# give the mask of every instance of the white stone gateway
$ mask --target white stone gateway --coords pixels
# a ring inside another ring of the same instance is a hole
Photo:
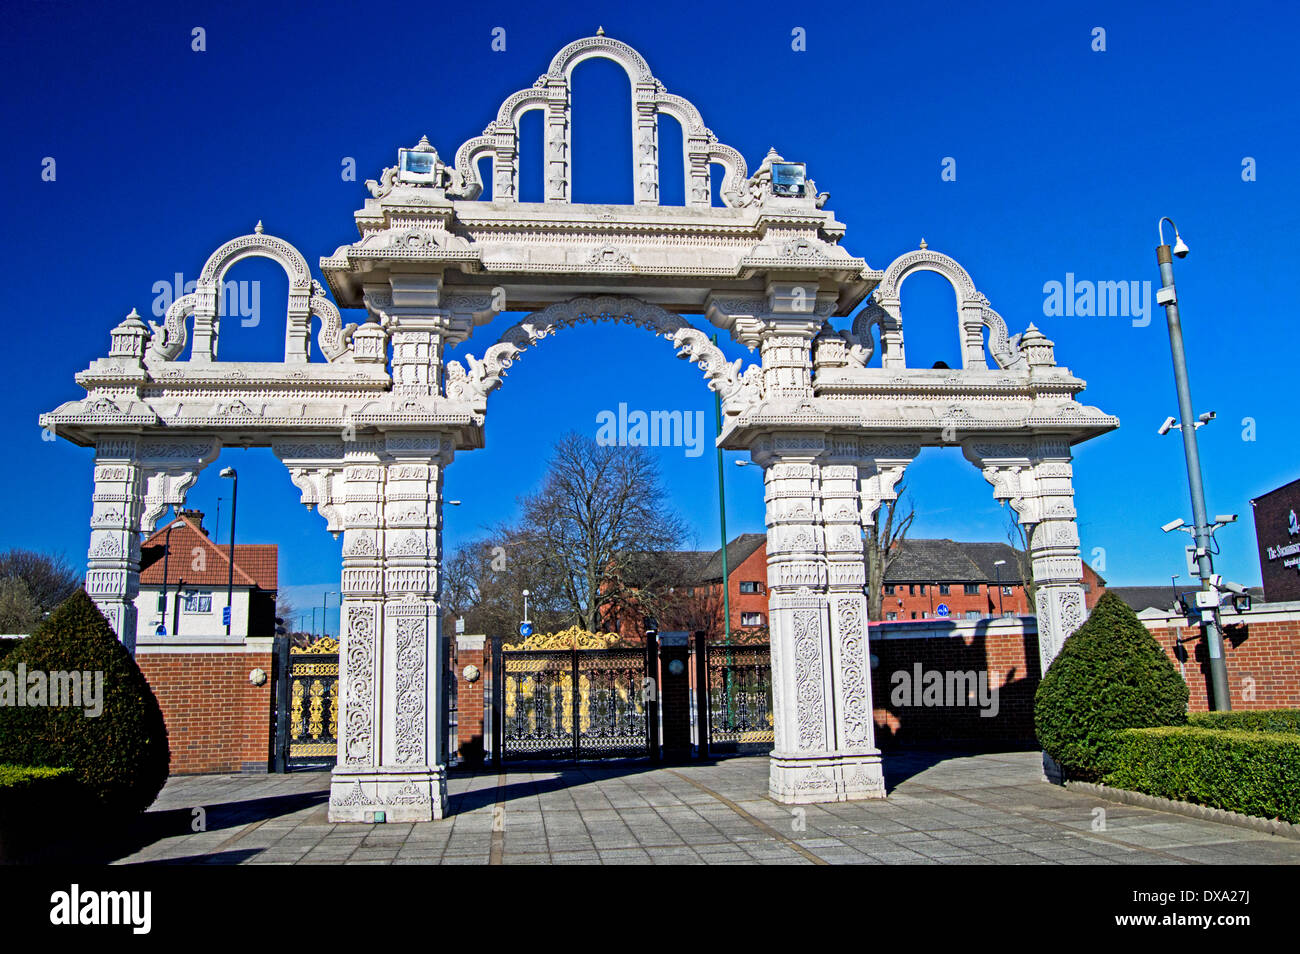
[[[446,803],[440,597],[442,480],[455,452],[483,446],[487,398],[523,351],[578,321],[613,321],[641,325],[698,365],[726,411],[721,446],[746,450],[765,471],[775,728],[769,791],[780,802],[805,803],[884,796],[881,756],[874,742],[862,534],[922,446],[959,446],[1028,529],[1037,594],[1040,655],[1044,669],[1085,614],[1071,475],[1071,446],[1118,426],[1118,420],[1076,400],[1085,383],[1055,363],[1052,343],[1033,327],[1014,337],[960,264],[922,245],[878,272],[840,246],[845,230],[799,167],[771,152],[751,176],[739,152],[719,143],[691,103],[668,92],[633,48],[600,34],[563,47],[536,83],[508,97],[482,135],[462,145],[449,166],[424,138],[381,175],[356,218],[361,238],[319,261],[332,301],[297,249],[258,228],[221,246],[206,262],[194,292],[175,300],[161,325],[148,326],[133,312],[113,330],[110,352],[76,377],[88,395],[41,416],[42,425],[96,453],[86,587],[129,648],[135,645],[140,540],[169,504],[176,507],[221,446],[270,446],[303,496],[343,538],[340,744],[328,811],[332,821],[423,820],[443,817]],[[589,57],[609,58],[627,70],[632,86],[635,205],[571,205],[570,76]],[[220,288],[228,267],[248,255],[273,258],[290,276],[283,363],[218,361]],[[907,368],[899,286],[918,269],[939,272],[956,287],[962,369]],[[519,118],[530,109],[545,114],[545,203],[519,203]],[[657,116],[676,118],[683,130],[686,205],[659,205]],[[530,313],[477,357],[444,362],[444,352],[503,310]],[[730,362],[683,314],[699,315],[758,353],[758,363]],[[337,306],[367,309],[367,323],[342,326]],[[491,161],[492,197],[483,201],[478,160]],[[852,314],[865,301],[850,331],[832,331],[829,319]],[[309,360],[311,318],[319,319],[318,360]],[[711,205],[714,170],[720,171],[722,208]],[[868,367],[879,327],[881,366]]]

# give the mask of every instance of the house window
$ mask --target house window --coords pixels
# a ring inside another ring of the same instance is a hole
[[[979,595],[980,591],[979,584],[968,584],[964,584],[964,595]]]
[[[1005,595],[1014,595],[1014,587],[1007,585],[1002,586],[1002,593]]]
[[[747,627],[757,627],[765,625],[765,619],[764,614],[756,612],[747,612],[741,614],[741,625]]]
[[[739,592],[742,594],[761,594],[763,591],[761,583],[756,581],[741,581],[739,584]]]
[[[1003,618],[1015,618],[1016,615],[1014,611],[1007,610],[1003,612]]]
[[[886,619],[890,621],[895,621],[899,618],[896,612],[886,612]]]
[[[949,595],[950,591],[950,584],[939,584],[939,593],[942,595]]]
[[[188,591],[183,596],[182,604],[184,612],[198,614],[212,613],[212,592]]]
[[[891,584],[884,585],[884,595],[895,595],[895,585]]]
[[[927,595],[927,587],[923,583],[920,587],[920,595]]]
[[[909,585],[908,589],[909,591],[909,595],[916,595],[916,589],[915,585]]]
[[[980,612],[976,610],[969,610],[965,612],[965,618],[968,620],[975,620],[980,618],[981,616]]]

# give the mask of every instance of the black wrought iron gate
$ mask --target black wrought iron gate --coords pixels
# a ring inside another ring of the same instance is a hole
[[[658,713],[653,684],[648,677],[653,668],[653,649],[590,649],[522,650],[502,649],[498,641],[493,651],[493,751],[503,760],[566,760],[653,757],[658,751]]]

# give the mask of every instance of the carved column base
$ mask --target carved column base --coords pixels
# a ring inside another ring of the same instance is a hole
[[[881,755],[877,749],[863,752],[845,753],[785,754],[773,752],[770,760],[769,793],[774,800],[787,804],[805,804],[882,798],[886,795]]]
[[[336,766],[332,772],[328,818],[330,822],[377,822],[376,813],[382,812],[385,822],[413,822],[437,820],[445,817],[447,810],[446,780],[443,768],[439,766]]]

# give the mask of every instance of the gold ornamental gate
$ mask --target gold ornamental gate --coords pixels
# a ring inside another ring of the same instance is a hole
[[[281,678],[278,688],[276,739],[277,743],[277,769],[315,765],[333,765],[337,758],[339,698],[339,645],[337,640],[325,636],[305,648],[291,647],[283,640],[279,653]]]

